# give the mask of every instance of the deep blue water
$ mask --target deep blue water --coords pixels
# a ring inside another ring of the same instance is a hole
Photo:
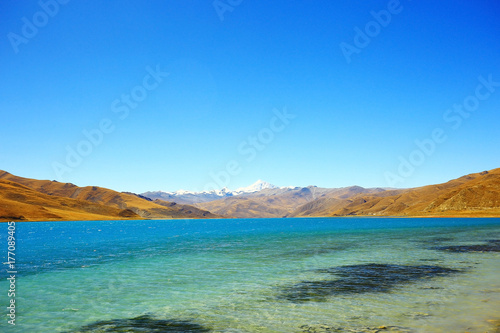
[[[50,270],[75,267],[86,265],[104,263],[108,260],[117,260],[150,255],[150,248],[157,250],[156,244],[168,242],[170,246],[165,251],[179,251],[188,244],[228,237],[254,237],[284,233],[291,235],[308,234],[327,231],[333,233],[352,232],[384,229],[388,230],[401,229],[473,227],[477,226],[498,225],[500,219],[484,218],[337,218],[330,219],[316,218],[304,218],[302,219],[228,219],[206,220],[166,220],[58,222],[16,223],[17,249],[19,275],[25,275]],[[1,242],[5,244],[7,233],[2,233]],[[7,261],[3,253],[2,262]]]

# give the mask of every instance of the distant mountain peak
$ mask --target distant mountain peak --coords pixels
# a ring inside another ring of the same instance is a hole
[[[259,179],[254,183],[246,187],[241,187],[234,191],[231,190],[226,187],[200,192],[196,192],[183,190],[179,190],[174,192],[165,192],[161,191],[147,192],[143,193],[144,196],[153,199],[161,199],[167,201],[172,201],[182,203],[187,203],[192,204],[196,203],[216,200],[222,198],[258,192],[265,189],[275,189],[279,187]]]
[[[180,189],[179,190],[175,192],[178,195],[193,194],[194,194],[194,192],[186,190]]]
[[[274,185],[260,179],[252,184],[246,187],[241,187],[233,191],[226,187],[219,189],[209,190],[211,191],[196,192],[183,190],[179,190],[174,192],[163,192],[165,193],[177,196],[182,195],[191,195],[208,194],[212,194],[220,196],[230,196],[237,195],[245,193],[251,193],[260,191],[264,189],[268,189],[279,188]]]
[[[236,195],[243,193],[249,193],[261,191],[261,190],[271,188],[276,188],[278,187],[274,185],[260,179],[256,181],[256,182],[249,186],[239,188],[232,192]]]

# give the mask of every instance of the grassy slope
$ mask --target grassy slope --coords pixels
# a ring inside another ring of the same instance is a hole
[[[6,180],[23,185],[37,192],[51,196],[53,198],[60,197],[95,203],[120,210],[129,209],[141,217],[148,218],[195,218],[218,217],[206,211],[201,210],[194,207],[182,205],[174,205],[170,206],[164,202],[160,202],[156,203],[139,197],[133,194],[123,193],[117,192],[109,189],[93,186],[81,187],[68,183],[63,183],[47,180],[37,180],[15,176],[4,171],[0,171],[0,179]],[[64,210],[64,206],[59,208]]]
[[[141,217],[131,211],[109,207],[86,201],[60,197],[56,197],[41,193],[20,184],[6,180],[0,178],[0,221],[39,221],[62,220],[95,220],[118,219],[138,219]]]
[[[371,195],[360,194],[348,199],[324,198],[309,203],[298,208],[291,216],[345,216],[349,215],[388,216],[500,216],[500,169],[494,169],[489,171],[467,175],[442,184],[431,185],[412,189],[387,191]]]

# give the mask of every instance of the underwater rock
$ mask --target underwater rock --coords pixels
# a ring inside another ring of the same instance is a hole
[[[500,331],[500,320],[496,319],[487,320],[487,322],[493,326],[491,333],[499,333]]]
[[[338,327],[340,328],[333,327],[326,325],[301,325],[300,328],[302,332],[315,333],[334,332],[345,332],[343,328]]]
[[[210,332],[210,329],[204,327],[198,324],[183,320],[162,320],[153,318],[147,315],[141,316],[129,319],[117,319],[101,321],[96,322],[82,327],[73,333],[95,333],[114,332],[149,333],[172,332],[183,332],[187,333],[194,332]]]
[[[457,253],[464,252],[500,252],[500,240],[487,240],[487,243],[483,244],[465,245],[443,246],[435,247],[431,249]]]
[[[304,281],[288,287],[283,288],[282,292],[279,297],[294,302],[317,301],[324,301],[327,296],[357,294],[373,292],[389,292],[395,287],[421,279],[447,275],[460,272],[461,271],[439,266],[422,265],[416,266],[384,264],[371,264],[352,265],[316,270],[318,272],[335,276],[335,279],[320,280],[314,281]]]
[[[408,328],[396,326],[386,326],[384,325],[376,327],[349,328],[339,327],[334,327],[326,325],[304,325],[300,326],[301,332],[313,333],[325,333],[329,332],[348,333],[381,333],[385,332],[400,333],[411,333],[412,331]]]

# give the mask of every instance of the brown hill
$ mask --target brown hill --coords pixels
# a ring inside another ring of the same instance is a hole
[[[105,206],[91,202],[67,198],[52,196],[35,191],[23,185],[0,178],[0,221],[33,221],[66,220],[96,220],[119,219],[140,219],[140,216],[128,209],[119,209]]]
[[[213,201],[196,204],[197,206],[223,216],[241,218],[265,218],[289,216],[293,212],[299,207],[305,204],[328,197],[335,198],[349,198],[360,193],[377,193],[384,190],[380,189],[367,189],[357,186],[335,189],[319,188],[315,186],[309,186],[302,188],[298,187],[294,188],[267,189],[257,192],[249,194],[235,196]]]
[[[40,193],[55,198],[60,197],[74,199],[93,203],[113,208],[120,210],[129,209],[140,217],[147,218],[213,218],[217,216],[208,212],[192,206],[184,205],[172,205],[163,201],[153,202],[146,198],[130,193],[121,193],[108,189],[94,186],[80,187],[73,184],[47,180],[37,180],[15,176],[5,171],[0,171],[0,180],[4,180],[23,185],[28,188]],[[93,219],[93,216],[88,219]]]
[[[329,196],[312,201],[297,208],[290,216],[345,216],[349,215],[374,216],[500,216],[500,168],[472,174],[450,181],[446,183],[402,190],[391,190],[369,195],[359,194],[347,199],[341,199]]]

